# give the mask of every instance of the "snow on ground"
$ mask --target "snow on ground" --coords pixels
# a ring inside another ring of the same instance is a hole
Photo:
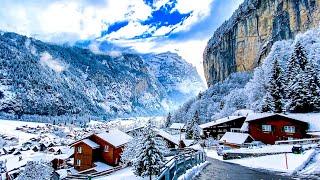
[[[107,176],[95,178],[92,179],[97,180],[146,180],[150,178],[148,177],[144,177],[146,178],[139,177],[133,174],[133,172],[132,167],[129,167],[125,168],[109,175]]]
[[[298,173],[304,175],[320,175],[320,152],[317,152],[317,153],[314,157],[306,167],[306,168],[302,170],[302,171]]]
[[[231,163],[233,163],[252,168],[264,169],[274,171],[284,172],[289,173],[291,174],[303,169],[310,160],[316,153],[315,149],[305,151],[303,154],[297,154],[287,153],[288,170],[286,167],[286,161],[285,154],[281,154],[264,156],[247,158],[240,159],[224,160],[222,158],[222,156],[218,156],[216,150],[212,149],[206,151],[208,157]],[[278,146],[278,151],[284,150],[289,147],[283,147],[279,148]],[[248,151],[250,151],[249,148]]]
[[[190,180],[194,178],[195,176],[199,175],[199,174],[203,169],[205,167],[210,163],[207,161],[205,162],[200,164],[186,171],[186,173],[178,177],[178,180]]]
[[[288,170],[286,166],[286,161],[285,154],[281,154],[265,156],[258,157],[252,158],[246,158],[240,159],[230,160],[230,162],[234,163],[253,168],[257,168],[270,170],[275,171],[286,172],[291,174],[303,169],[305,166],[315,154],[315,150],[308,150],[303,153],[304,154],[299,154],[287,153]]]
[[[36,134],[26,133],[19,130],[16,130],[16,127],[27,125],[30,127],[45,126],[45,124],[44,123],[28,122],[23,121],[5,120],[0,120],[0,133],[16,137],[20,140],[19,141],[20,144],[30,139],[31,138],[39,136]]]

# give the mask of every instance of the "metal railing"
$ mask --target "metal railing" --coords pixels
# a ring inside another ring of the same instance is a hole
[[[202,151],[196,151],[189,149],[182,152],[180,153],[168,161],[164,166],[160,174],[157,178],[157,180],[176,180],[178,177],[186,172],[186,170],[190,169],[195,166],[206,161],[206,154]]]

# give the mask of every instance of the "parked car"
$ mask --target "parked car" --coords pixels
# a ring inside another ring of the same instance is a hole
[[[230,150],[231,150],[231,147],[223,145],[221,145],[217,147],[217,154],[220,156],[222,156],[226,153],[223,151]]]
[[[302,146],[300,145],[294,145],[292,148],[292,153],[296,154],[300,154],[304,151]]]

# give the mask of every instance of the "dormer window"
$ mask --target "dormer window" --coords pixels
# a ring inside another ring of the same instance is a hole
[[[82,147],[77,147],[77,153],[80,153],[78,154],[82,153]]]
[[[110,146],[106,145],[104,147],[104,152],[108,152],[109,151],[109,147]]]

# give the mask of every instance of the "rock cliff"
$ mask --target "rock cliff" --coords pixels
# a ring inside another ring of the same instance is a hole
[[[206,80],[209,86],[228,77],[232,73],[238,71],[247,71],[252,69],[261,64],[262,60],[268,53],[273,43],[280,40],[289,39],[293,38],[298,33],[319,26],[320,18],[320,0],[245,0],[234,13],[231,18],[222,24],[215,32],[213,36],[208,42],[207,46],[204,51],[203,58],[203,62]]]

